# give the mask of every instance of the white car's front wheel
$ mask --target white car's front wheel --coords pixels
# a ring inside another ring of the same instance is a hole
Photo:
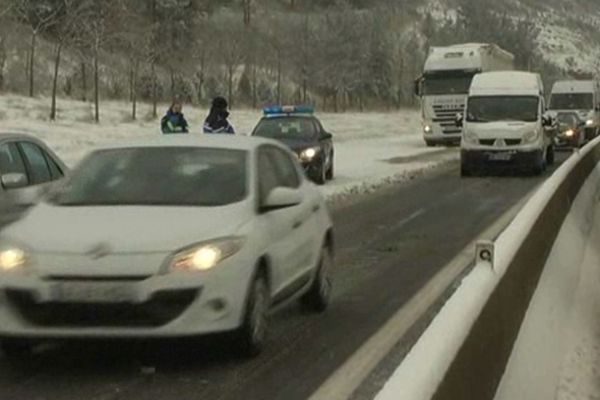
[[[321,259],[319,265],[316,276],[310,289],[301,299],[302,304],[309,310],[317,312],[324,312],[328,307],[330,302],[332,289],[332,281],[331,276],[333,265],[333,255],[330,249],[325,246],[322,251]]]
[[[260,273],[254,280],[250,288],[244,318],[243,324],[239,331],[239,341],[240,349],[243,355],[251,357],[258,355],[263,349],[267,334],[267,317],[269,308],[270,298],[266,278]]]

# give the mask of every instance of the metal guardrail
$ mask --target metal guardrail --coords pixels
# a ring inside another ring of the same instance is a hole
[[[493,400],[499,384],[502,378],[523,321],[553,245],[574,200],[587,179],[600,160],[600,141],[595,141],[591,150],[585,153],[560,184],[538,216],[529,232],[521,243],[500,281],[485,304],[481,312],[452,362],[432,399],[439,400]]]

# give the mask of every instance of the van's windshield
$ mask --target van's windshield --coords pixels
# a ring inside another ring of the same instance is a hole
[[[467,122],[484,122],[513,121],[534,122],[538,120],[539,104],[539,98],[534,96],[487,96],[483,97],[472,97],[468,99],[467,114]]]
[[[551,95],[550,104],[550,109],[557,110],[590,110],[594,108],[593,99],[593,93],[555,93]]]

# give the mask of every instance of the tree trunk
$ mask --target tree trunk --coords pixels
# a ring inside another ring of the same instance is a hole
[[[152,60],[151,66],[152,84],[152,99],[153,109],[152,114],[153,118],[157,118],[158,114],[157,113],[157,101],[158,103],[157,94],[157,86],[156,65],[155,60]]]
[[[6,63],[7,58],[6,45],[6,38],[4,37],[0,37],[0,91],[2,91],[4,87],[4,71]]]
[[[139,67],[139,61],[136,60],[132,67],[132,74],[131,91],[132,113],[132,119],[134,122],[137,118],[137,83]]]
[[[278,53],[277,74],[277,102],[280,106],[282,103],[282,64],[281,55],[279,51]]]
[[[233,84],[234,66],[232,65],[228,67],[228,98],[230,107],[232,106],[234,102],[233,95]]]
[[[63,45],[61,41],[56,45],[55,56],[54,73],[53,77],[52,94],[51,105],[50,120],[55,122],[57,113],[56,106],[57,89],[58,83],[58,79],[61,57],[62,49]]]
[[[99,98],[99,59],[98,61],[99,56],[99,52],[96,47],[94,55],[94,96],[95,114],[94,118],[96,123],[100,122]]]
[[[256,63],[253,63],[252,70],[252,105],[254,109],[256,109],[258,104],[257,83],[257,68]]]
[[[81,60],[81,74],[82,82],[81,80],[82,86],[81,85],[82,92],[82,96],[81,100],[84,102],[88,101],[87,100],[87,72],[85,60]]]
[[[28,75],[29,81],[29,97],[34,97],[34,71],[35,51],[36,45],[37,33],[34,29],[32,32],[29,55]]]
[[[173,69],[171,67],[170,72],[170,76],[171,94],[171,98],[174,100],[176,98],[175,87],[175,74]]]

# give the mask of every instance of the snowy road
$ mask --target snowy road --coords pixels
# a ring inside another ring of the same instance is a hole
[[[334,273],[335,289],[332,307],[324,316],[305,315],[295,306],[274,317],[269,345],[264,354],[252,361],[239,360],[229,351],[227,339],[213,338],[192,342],[75,344],[60,345],[40,350],[33,362],[24,370],[15,370],[0,358],[0,398],[4,400],[38,399],[59,400],[99,399],[124,400],[151,399],[179,400],[196,399],[283,399],[290,400],[307,398],[394,313],[399,309],[460,250],[485,228],[538,184],[544,178],[526,178],[490,177],[460,180],[456,162],[403,185],[394,185],[365,196],[361,201],[341,206],[334,211],[338,246],[338,265]],[[378,376],[357,392],[355,399],[369,399],[385,378],[386,368],[384,363]],[[406,339],[409,345],[421,327],[417,327]]]

